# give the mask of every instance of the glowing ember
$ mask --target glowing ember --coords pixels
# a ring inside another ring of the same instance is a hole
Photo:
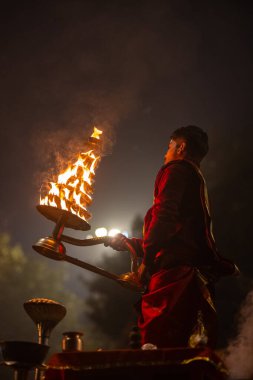
[[[50,188],[47,195],[44,198],[40,197],[40,205],[46,205],[69,211],[78,216],[86,221],[92,216],[87,210],[87,208],[92,202],[91,194],[93,193],[92,185],[94,180],[95,170],[101,158],[98,152],[100,144],[100,136],[103,132],[94,127],[94,131],[90,139],[92,141],[90,150],[82,154],[81,152],[76,162],[68,167],[67,170],[58,176],[57,183],[51,182],[49,183]]]

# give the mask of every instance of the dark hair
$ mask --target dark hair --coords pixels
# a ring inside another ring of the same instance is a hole
[[[202,129],[198,127],[193,125],[183,127],[179,128],[172,133],[171,138],[172,139],[183,138],[186,142],[186,149],[187,155],[191,158],[196,159],[201,161],[208,152],[209,148],[208,141],[208,137],[207,133],[202,130]]]

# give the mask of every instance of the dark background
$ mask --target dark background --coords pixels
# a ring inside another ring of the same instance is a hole
[[[13,245],[20,244],[27,260],[42,260],[46,266],[49,260],[35,255],[31,246],[38,238],[49,234],[53,225],[39,214],[35,208],[39,201],[40,186],[63,168],[66,162],[78,154],[95,125],[104,130],[105,146],[104,156],[96,175],[91,233],[98,227],[116,227],[131,232],[131,225],[137,214],[143,217],[152,202],[153,185],[156,174],[163,160],[171,132],[182,125],[195,124],[207,131],[210,141],[210,151],[202,166],[210,192],[217,243],[222,254],[238,263],[242,273],[240,279],[224,279],[218,286],[217,296],[221,319],[221,343],[223,347],[234,333],[235,320],[242,301],[252,286],[252,245],[250,240],[252,215],[252,59],[252,4],[246,1],[189,1],[185,0],[153,1],[62,1],[12,2],[1,10],[1,40],[0,73],[1,77],[0,106],[0,174],[1,178],[0,197],[0,232],[9,234]],[[62,285],[78,293],[78,297],[89,297],[89,287],[78,280],[79,276],[96,282],[96,277],[68,265],[63,268],[71,278]],[[96,247],[86,251],[85,259],[96,264],[102,263],[104,249]],[[112,268],[115,254],[107,248],[109,264]],[[59,266],[52,261],[51,266],[57,275]],[[84,237],[80,232],[68,231],[73,236]],[[6,287],[5,298],[15,282]],[[71,249],[72,253],[80,256],[80,249]],[[29,296],[37,296],[35,285]],[[20,295],[20,307],[25,300]]]

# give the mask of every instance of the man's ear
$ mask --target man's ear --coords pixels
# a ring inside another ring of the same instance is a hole
[[[186,151],[186,142],[181,142],[181,143],[178,148],[177,151],[179,154],[185,153]]]

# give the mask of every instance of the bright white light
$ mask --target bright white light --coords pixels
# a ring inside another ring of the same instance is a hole
[[[92,239],[93,237],[94,236],[90,234],[86,236],[86,239]]]
[[[99,227],[101,228],[97,228],[95,231],[95,235],[98,237],[108,236],[107,235],[107,229],[104,227]]]
[[[112,236],[111,237],[116,235],[117,234],[121,232],[119,229],[113,228],[115,229],[111,229],[108,234],[108,236]]]

